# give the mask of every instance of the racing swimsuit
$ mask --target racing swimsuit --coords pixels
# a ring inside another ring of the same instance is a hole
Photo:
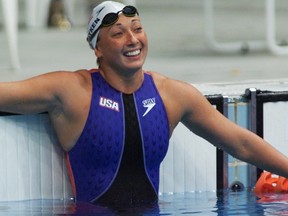
[[[160,164],[165,156],[168,148],[169,140],[169,127],[167,115],[165,107],[152,78],[149,73],[144,72],[144,80],[140,88],[132,94],[125,94],[120,92],[109,85],[104,79],[98,71],[91,73],[92,81],[92,95],[90,109],[83,131],[74,147],[67,155],[67,163],[73,192],[77,201],[100,202],[108,202],[114,200],[115,202],[124,201],[130,202],[144,200],[157,200],[159,185],[159,170]]]

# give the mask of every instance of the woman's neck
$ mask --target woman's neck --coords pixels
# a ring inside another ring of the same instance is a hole
[[[120,71],[106,70],[100,68],[100,73],[105,80],[113,87],[119,91],[128,94],[130,94],[134,92],[141,87],[142,84],[144,79],[144,74],[142,70],[142,69],[133,72],[125,71],[124,73],[118,72]]]

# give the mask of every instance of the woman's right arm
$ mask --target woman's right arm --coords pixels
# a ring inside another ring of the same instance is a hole
[[[55,81],[59,75],[55,72],[52,72],[34,77],[26,80],[13,82],[8,82],[0,83],[0,111],[22,114],[27,114],[38,113],[48,111],[46,112],[52,111],[53,107],[57,106],[58,101],[57,94],[57,83]]]

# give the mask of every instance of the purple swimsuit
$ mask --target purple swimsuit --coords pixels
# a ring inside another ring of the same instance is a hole
[[[70,168],[70,176],[76,200],[94,202],[100,197],[104,195],[115,184],[115,180],[120,174],[125,177],[126,170],[129,175],[129,164],[133,165],[135,163],[125,163],[127,164],[124,170],[120,168],[120,164],[128,157],[130,157],[128,152],[123,160],[124,148],[132,141],[132,147],[134,138],[127,139],[131,134],[126,134],[127,130],[126,124],[131,124],[126,116],[130,113],[125,109],[126,104],[123,98],[126,95],[111,87],[103,78],[98,71],[91,73],[93,86],[91,103],[89,115],[82,133],[74,148],[69,152],[68,159],[68,165]],[[139,140],[138,144],[141,157],[132,160],[143,165],[143,173],[153,192],[157,197],[159,186],[159,170],[160,164],[165,156],[168,148],[169,140],[169,127],[167,115],[163,102],[158,92],[151,75],[144,72],[144,81],[141,87],[131,95],[130,100],[135,111],[135,119],[137,127],[139,131]]]

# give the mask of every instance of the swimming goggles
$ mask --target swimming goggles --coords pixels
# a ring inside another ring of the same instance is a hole
[[[122,10],[117,12],[118,13],[109,13],[105,15],[100,26],[87,38],[89,42],[90,41],[94,38],[96,34],[99,30],[99,29],[103,27],[107,27],[112,25],[116,23],[118,21],[119,17],[119,13],[121,13],[121,12],[127,17],[132,17],[136,15],[136,14],[139,15],[138,11],[137,10],[134,6],[132,6],[128,5],[130,6],[125,6]]]

